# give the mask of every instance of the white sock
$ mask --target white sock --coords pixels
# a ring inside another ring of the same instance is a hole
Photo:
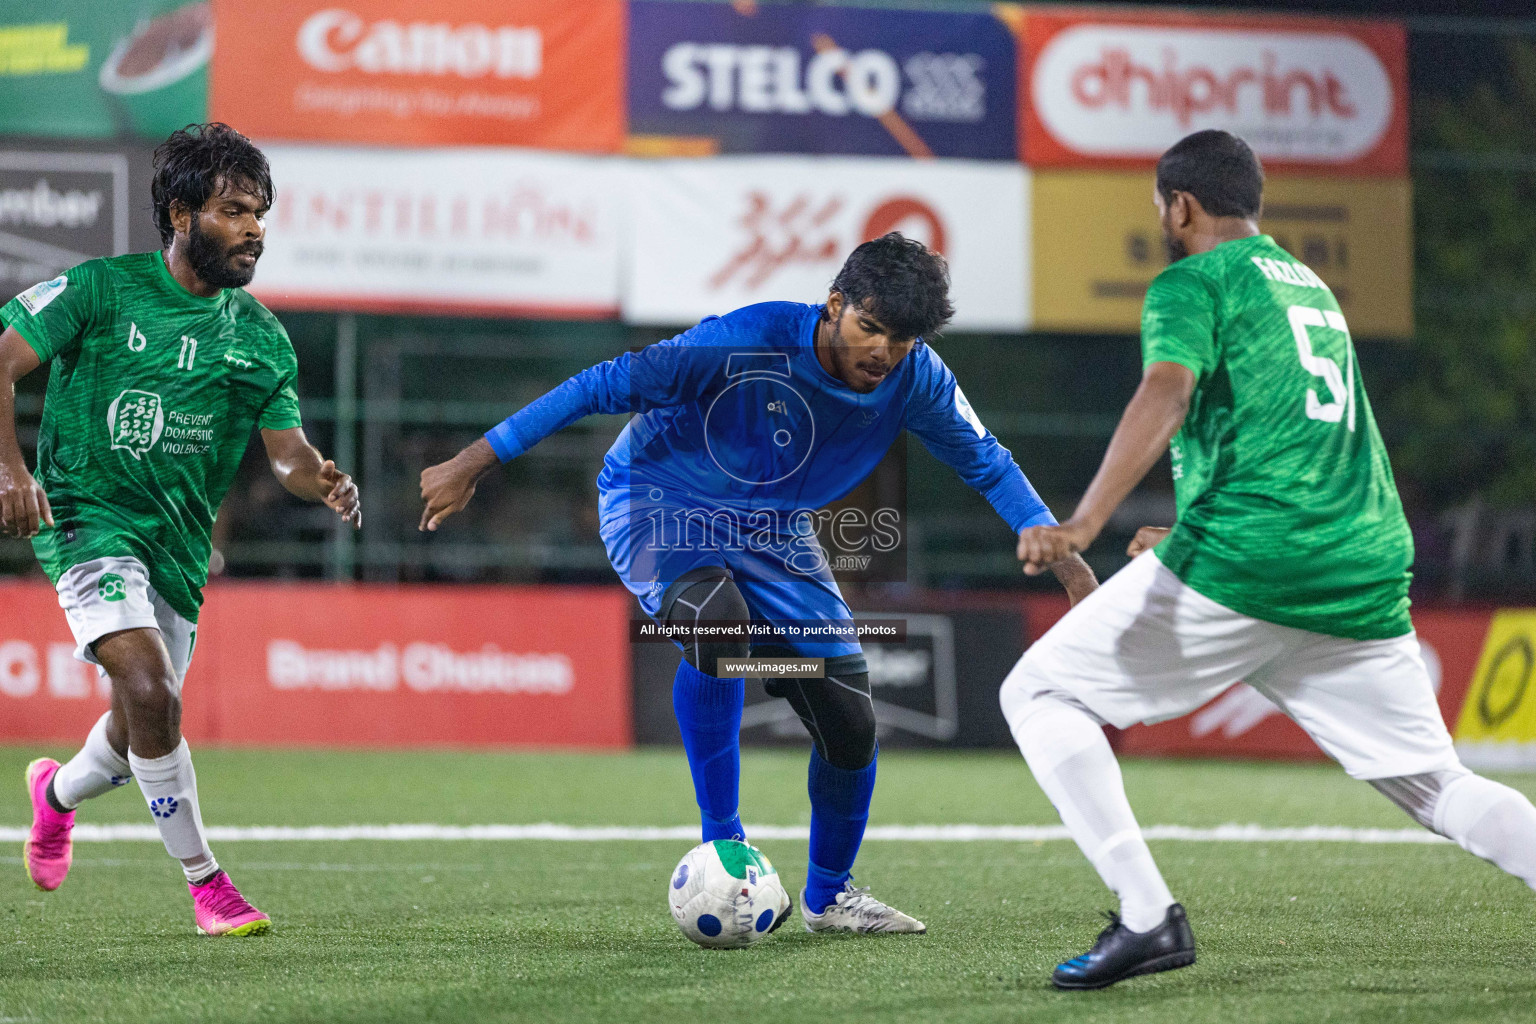
[[[1079,708],[1052,697],[1037,696],[1022,705],[1008,708],[1013,735],[1039,784],[1061,816],[1064,825],[1105,882],[1118,895],[1122,923],[1132,931],[1145,932],[1162,924],[1174,900],[1146,845],[1124,791],[1121,771],[1100,725]]]
[[[1524,795],[1509,787],[1472,773],[1455,779],[1443,790],[1435,807],[1433,830],[1453,840],[1470,852],[1492,863],[1536,889],[1536,808]]]
[[[197,796],[195,773],[187,744],[184,738],[174,751],[162,757],[150,759],[140,758],[130,750],[128,761],[152,812],[168,854],[182,862],[188,882],[202,881],[219,869],[207,844]]]
[[[84,801],[101,795],[118,786],[126,784],[133,776],[129,763],[111,747],[106,735],[108,723],[111,715],[110,711],[101,716],[91,730],[82,748],[70,761],[60,767],[53,779],[54,794],[62,806],[72,810]]]

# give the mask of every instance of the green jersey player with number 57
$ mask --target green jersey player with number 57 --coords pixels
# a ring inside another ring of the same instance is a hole
[[[1468,772],[1456,756],[1408,615],[1412,539],[1369,405],[1346,321],[1327,284],[1258,229],[1264,174],[1248,145],[1224,131],[1202,131],[1177,142],[1159,159],[1154,195],[1171,264],[1151,283],[1142,314],[1143,380],[1120,421],[1100,469],[1069,521],[1021,531],[1017,553],[1030,573],[1092,544],[1115,509],[1171,444],[1178,521],[1171,529],[1143,528],[1131,546],[1132,562],[1080,603],[1029,649],[1002,685],[1001,704],[1026,761],[1070,832],[1122,905],[1090,951],[1059,964],[1051,979],[1061,989],[1099,988],[1133,976],[1189,966],[1196,960],[1193,933],[1142,839],[1102,727],[1161,721],[1191,712],[1243,680],[1289,715],[1354,778],[1367,781],[1422,824],[1536,887],[1536,808],[1519,792]]]
[[[166,847],[187,875],[199,931],[216,936],[266,932],[271,921],[244,899],[214,859],[205,837],[190,754],[180,731],[182,684],[192,657],[216,511],[233,480],[253,428],[260,428],[272,470],[289,492],[326,505],[356,528],[362,520],[355,484],[306,441],[295,388],[297,358],[281,324],[241,287],[251,280],[263,248],[264,218],[275,195],[266,158],[243,135],[220,123],[178,130],[156,151],[152,203],[164,250],[88,261],[21,294],[0,310],[0,533],[31,539],[40,562],[55,584],[81,658],[110,679],[111,706],[67,765],[40,758],[26,772],[35,820],[23,854],[28,875],[44,891],[59,888],[70,866],[74,808],[136,777]],[[13,383],[45,362],[51,366],[39,438],[36,476],[27,473],[15,431]]]

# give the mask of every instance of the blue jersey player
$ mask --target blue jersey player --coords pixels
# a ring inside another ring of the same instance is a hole
[[[866,825],[876,771],[877,745],[867,666],[817,531],[817,510],[845,496],[871,473],[905,428],[986,498],[1014,531],[1056,522],[1009,454],[983,426],[941,358],[924,342],[953,316],[943,257],[895,233],[858,246],[840,271],[823,306],[771,301],[705,320],[681,335],[587,369],[516,413],[453,458],[422,473],[423,529],[432,530],[468,503],[480,476],[584,415],[637,412],[607,454],[599,480],[600,532],[613,566],[650,617],[669,627],[744,621],[778,631],[755,639],[684,632],[673,697],[701,813],[704,840],[745,838],[738,812],[739,746],[745,679],[720,672],[720,660],[779,655],[824,659],[824,678],[773,678],[767,692],[790,701],[814,741],[808,784],[812,808],[809,875],[802,897],[802,915],[810,931],[923,932],[924,924],[853,887],[850,874]],[[1089,568],[1075,554],[1052,567],[1074,602],[1097,586]],[[855,539],[874,546],[891,532],[877,510]]]

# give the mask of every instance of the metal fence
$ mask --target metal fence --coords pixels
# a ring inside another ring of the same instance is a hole
[[[617,324],[298,314],[282,316],[299,352],[302,405],[310,437],[358,478],[366,501],[366,528],[355,536],[322,510],[293,501],[272,480],[255,438],[217,524],[215,569],[231,576],[292,576],[371,581],[598,581],[611,579],[597,534],[594,479],[623,419],[594,416],[548,440],[488,481],[470,509],[436,536],[418,533],[417,475],[575,371],[666,334]],[[1510,117],[1536,129],[1536,20],[1410,19],[1418,336],[1412,342],[1361,342],[1360,357],[1418,537],[1421,591],[1448,599],[1536,599],[1536,483],[1522,484],[1517,462],[1536,439],[1536,277],[1507,266],[1509,225],[1497,223],[1500,203],[1536,197],[1536,131],[1495,137],[1455,128],[1458,102],[1477,112],[1502,102]],[[1058,514],[1066,514],[1090,477],[1141,368],[1135,338],[1031,335],[947,336],[939,345],[985,421],[1009,448]],[[909,465],[910,585],[997,588],[1032,586],[1019,575],[1007,527],[949,471],[916,448]],[[1480,360],[1486,342],[1534,373],[1491,398],[1487,417],[1474,405],[1428,422],[1418,390]],[[1172,519],[1171,483],[1164,466],[1130,500],[1090,558],[1101,572],[1117,568],[1125,541],[1139,524]],[[17,396],[23,446],[34,446],[44,380],[40,372],[22,383]],[[0,573],[36,572],[26,544],[0,540]],[[1454,470],[1478,457],[1499,471],[1459,479]],[[1463,222],[1445,222],[1444,202],[1459,203]],[[1482,203],[1465,197],[1480,191],[1499,194]],[[1518,243],[1536,239],[1536,218]],[[1449,246],[1461,264],[1442,267]]]

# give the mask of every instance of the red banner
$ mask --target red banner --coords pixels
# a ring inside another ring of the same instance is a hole
[[[430,146],[474,144],[608,152],[619,150],[624,138],[624,4],[619,0],[436,0],[428,6],[408,0],[272,0],[262,3],[214,0],[219,42],[212,61],[210,115],[256,138]]]
[[[1396,22],[1281,16],[1239,16],[1119,9],[1028,9],[1013,19],[1024,51],[1020,66],[1022,153],[1032,167],[1147,167],[1168,147],[1189,133],[1208,128],[1228,129],[1248,141],[1269,169],[1329,170],[1365,174],[1407,173],[1407,70],[1405,30]]]
[[[337,587],[313,584],[223,584],[211,588],[199,624],[197,647],[185,689],[183,728],[191,740],[246,745],[403,746],[457,744],[511,744],[600,747],[627,746],[631,741],[628,594],[616,588],[544,587]],[[80,739],[108,704],[94,669],[73,660],[69,632],[53,591],[42,583],[0,586],[0,740]]]
[[[1241,683],[1191,714],[1151,726],[1137,726],[1115,733],[1115,746],[1118,752],[1135,756],[1182,757],[1263,758],[1286,760],[1326,760],[1326,756],[1303,731],[1263,695]],[[1426,663],[1437,686],[1441,713],[1450,727],[1456,724],[1477,664],[1491,616],[1489,609],[1415,609],[1412,615]],[[1031,596],[1027,602],[1027,622],[1030,639],[1038,638],[1067,612],[1067,601],[1054,595]]]

